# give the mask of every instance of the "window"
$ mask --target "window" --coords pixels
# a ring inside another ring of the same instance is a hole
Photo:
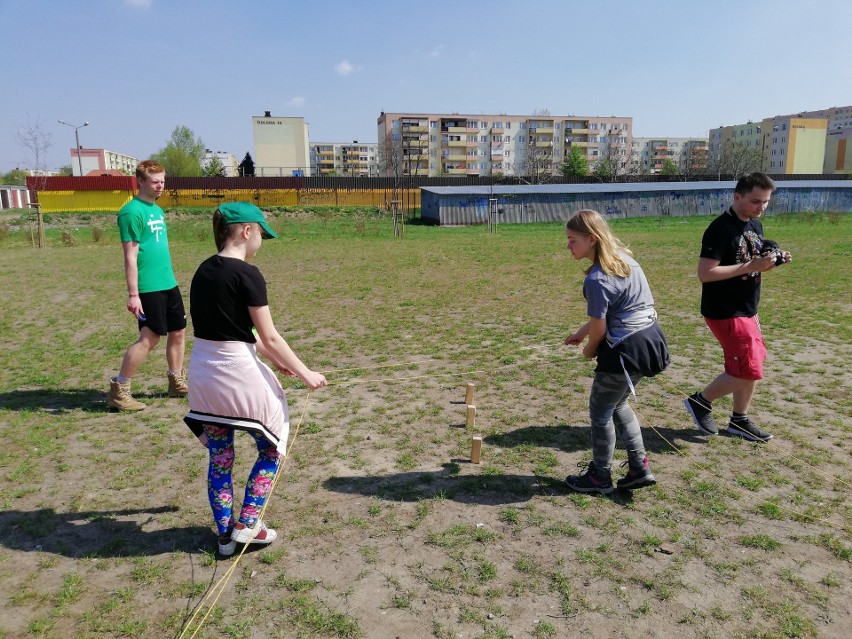
[[[503,123],[501,122],[494,122],[493,124],[493,128],[503,128]]]
[[[430,128],[436,128],[437,124],[437,121],[430,121],[429,124]]]
[[[488,138],[489,137],[484,135],[480,137],[480,142],[483,143],[487,142]]]
[[[478,122],[476,121],[469,121],[468,124],[468,128],[478,128]]]
[[[511,122],[507,122],[506,125],[506,129],[511,129]]]
[[[504,151],[504,155],[508,157],[509,155],[510,157],[510,149],[509,151],[508,149]]]
[[[555,126],[555,130],[560,130],[560,126],[562,126],[558,123],[556,123]]]
[[[481,128],[485,129],[488,128],[488,123],[487,121],[483,121],[479,124],[481,124]]]
[[[526,123],[522,122],[521,124],[520,122],[519,128],[523,130],[524,129],[526,129]]]
[[[509,143],[511,139],[511,136],[507,135],[503,137],[503,141],[507,143]]]

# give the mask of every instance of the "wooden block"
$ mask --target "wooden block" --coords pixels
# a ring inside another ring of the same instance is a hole
[[[471,463],[478,464],[480,463],[482,441],[482,437],[477,436],[472,438],[471,457]]]
[[[473,427],[475,423],[476,407],[475,405],[467,405],[466,410],[466,427]]]
[[[467,383],[465,400],[465,404],[470,405],[474,405],[474,387],[475,387],[474,383]]]

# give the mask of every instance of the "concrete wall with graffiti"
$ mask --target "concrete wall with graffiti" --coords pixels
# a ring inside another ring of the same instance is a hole
[[[585,192],[542,192],[531,186],[522,191],[517,187],[506,192],[482,192],[463,192],[467,187],[461,187],[454,193],[447,189],[424,189],[421,198],[421,215],[425,220],[444,225],[487,224],[490,209],[497,223],[519,223],[565,221],[579,209],[594,209],[610,218],[714,215],[720,213],[732,203],[734,183],[716,183],[704,188],[677,189],[668,184],[665,189],[645,190],[637,189],[635,184],[627,185],[612,184],[607,191]],[[775,193],[767,214],[809,211],[837,211],[852,212],[852,185],[810,186],[788,186],[782,184]],[[627,191],[619,187],[631,187]]]

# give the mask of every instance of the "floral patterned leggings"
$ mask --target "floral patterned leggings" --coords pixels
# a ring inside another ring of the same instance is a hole
[[[232,510],[233,498],[232,469],[235,457],[234,442],[234,429],[207,424],[203,428],[208,438],[209,461],[208,480],[208,496],[219,535],[229,534],[234,525]],[[271,443],[260,433],[249,432],[256,440],[258,451],[258,457],[248,478],[239,522],[249,527],[253,527],[265,502],[274,479],[279,467],[281,455]]]

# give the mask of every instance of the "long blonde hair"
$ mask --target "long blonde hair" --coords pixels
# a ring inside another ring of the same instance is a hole
[[[594,245],[595,253],[592,265],[584,272],[588,273],[595,265],[599,265],[602,270],[608,275],[618,277],[627,277],[631,272],[630,266],[624,258],[622,254],[632,255],[631,251],[612,233],[606,221],[597,211],[585,209],[576,212],[569,220],[566,225],[566,229],[583,235],[595,237],[597,241]]]

